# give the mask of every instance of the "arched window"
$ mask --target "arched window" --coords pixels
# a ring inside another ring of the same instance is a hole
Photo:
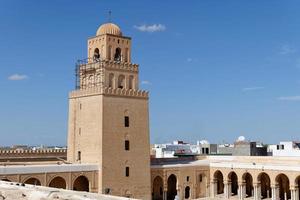
[[[100,59],[100,53],[98,48],[95,48],[94,52],[94,56],[93,57],[94,61],[99,61]]]
[[[118,78],[118,88],[122,89],[125,88],[125,76],[124,75],[120,75]]]
[[[127,47],[125,50],[125,62],[128,62],[128,53],[129,51]]]
[[[189,199],[190,195],[190,188],[188,185],[185,189],[185,199]]]
[[[94,77],[95,76],[91,75],[89,77],[88,83],[88,87],[92,87],[94,83],[94,79],[93,81]]]
[[[112,74],[109,74],[109,81],[108,85],[110,88],[114,88],[114,74],[110,73]]]
[[[120,48],[116,48],[115,55],[114,56],[114,60],[117,61],[121,61],[121,49]]]
[[[129,89],[133,89],[134,85],[133,87],[134,84],[133,81],[134,83],[134,78],[131,74],[131,76],[129,76]]]

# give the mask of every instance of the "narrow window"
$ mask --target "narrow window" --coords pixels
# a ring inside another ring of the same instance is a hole
[[[185,189],[185,199],[188,199],[190,196],[190,188],[188,185]]]
[[[199,177],[199,182],[202,182],[202,174],[200,174]]]
[[[99,61],[100,59],[100,53],[98,48],[97,47],[94,51],[94,56],[93,57],[94,61]]]
[[[129,116],[125,116],[124,119],[124,125],[125,127],[129,127]]]
[[[121,49],[119,48],[117,48],[115,52],[114,59],[116,61],[121,61]]]
[[[128,151],[129,151],[130,147],[130,145],[129,140],[125,140],[125,150]]]
[[[126,167],[125,172],[125,176],[128,177],[129,177],[129,167]]]
[[[81,129],[80,127],[78,133],[79,131],[79,135],[81,135]]]
[[[187,183],[189,180],[189,176],[186,177]]]
[[[80,102],[79,107],[80,111],[82,108],[82,104]]]
[[[81,159],[81,151],[78,151],[78,159],[76,160],[80,161]]]

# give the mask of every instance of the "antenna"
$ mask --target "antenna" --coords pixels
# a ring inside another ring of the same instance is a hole
[[[108,22],[111,22],[111,18],[112,12],[113,11],[109,10],[108,15]]]

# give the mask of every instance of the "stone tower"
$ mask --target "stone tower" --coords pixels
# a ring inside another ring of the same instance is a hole
[[[134,198],[151,199],[150,170],[149,118],[148,103],[148,92],[139,90],[138,77],[139,65],[131,63],[131,37],[122,36],[120,28],[116,25],[112,23],[107,23],[100,26],[95,37],[88,38],[88,58],[82,61],[78,61],[76,68],[76,89],[69,94],[68,154],[68,161],[74,163],[95,163],[99,164],[98,192],[103,193],[122,196],[129,196]]]

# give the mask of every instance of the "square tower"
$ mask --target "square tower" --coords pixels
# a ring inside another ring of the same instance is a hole
[[[118,26],[112,23],[108,23],[100,26],[95,37],[88,39],[88,59],[77,62],[76,69],[76,90],[70,92],[69,97],[68,152],[68,161],[74,163],[95,163],[99,164],[98,192],[100,193],[144,199],[151,199],[150,170],[149,118],[148,103],[148,92],[139,90],[138,77],[138,65],[131,63],[131,38],[122,36],[122,32]]]

